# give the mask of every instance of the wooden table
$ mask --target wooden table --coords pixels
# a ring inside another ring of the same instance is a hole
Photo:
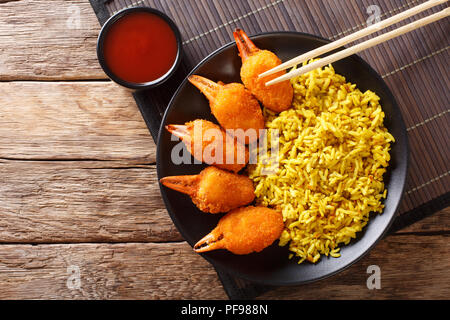
[[[176,230],[163,205],[156,178],[155,146],[130,93],[109,81],[97,63],[95,45],[100,26],[87,0],[74,0],[4,1],[0,2],[0,224],[0,299],[225,299],[226,295],[213,268],[191,249]],[[267,299],[323,299],[448,298],[450,294],[449,208],[384,239],[363,259],[345,271],[329,279],[299,287],[280,288],[261,296]],[[366,285],[369,265],[379,265],[381,272],[381,289],[369,290]]]

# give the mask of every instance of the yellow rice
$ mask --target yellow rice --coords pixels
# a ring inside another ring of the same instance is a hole
[[[289,257],[297,256],[300,263],[306,260],[316,263],[322,255],[340,257],[339,244],[348,244],[367,223],[371,212],[381,213],[383,209],[382,198],[387,197],[382,178],[390,159],[389,150],[394,138],[383,125],[384,114],[379,103],[379,97],[372,91],[361,92],[355,84],[347,83],[344,77],[335,73],[333,67],[330,65],[290,80],[294,88],[294,106],[278,115],[266,109],[264,111],[269,138],[271,129],[279,129],[279,140],[278,167],[276,174],[262,175],[260,170],[266,165],[263,158],[258,159],[258,163],[250,167],[249,175],[255,184],[256,200],[258,204],[282,210],[285,226],[278,243],[282,246],[289,244],[289,248],[292,253]]]

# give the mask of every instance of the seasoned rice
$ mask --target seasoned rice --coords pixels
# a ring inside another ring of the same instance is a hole
[[[278,167],[273,174],[264,175],[262,169],[267,168],[264,157],[258,159],[257,164],[249,167],[249,176],[254,181],[256,198],[258,204],[282,210],[285,227],[281,235],[279,244],[283,246],[288,245],[291,252],[290,258],[297,256],[300,264],[305,260],[315,263],[320,259],[321,255],[339,257],[339,245],[348,244],[367,223],[371,212],[381,213],[384,207],[382,201],[387,191],[384,186],[383,177],[390,159],[389,150],[394,138],[383,125],[384,113],[379,103],[379,97],[372,91],[361,92],[354,84],[349,83],[329,65],[291,80],[294,90],[293,107],[277,115],[265,108],[264,112],[269,138],[271,130],[277,129],[279,133]],[[270,151],[265,157],[271,157]]]

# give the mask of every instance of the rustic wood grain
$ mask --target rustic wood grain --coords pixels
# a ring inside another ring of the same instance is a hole
[[[214,270],[203,258],[193,252],[190,246],[183,242],[158,244],[151,243],[141,244],[132,243],[124,244],[78,244],[36,245],[0,245],[0,299],[148,299],[227,298]],[[66,286],[73,269],[78,268],[80,276],[80,287]]]
[[[54,0],[50,1],[28,0],[0,3],[0,33],[1,37],[0,58],[0,80],[44,80],[91,79],[106,79],[106,76],[98,64],[96,53],[96,43],[100,25],[88,1],[82,0]]]
[[[111,242],[174,241],[182,239],[169,217],[161,198],[157,181],[155,165],[147,165],[108,161],[10,161],[0,160],[0,198],[0,242],[25,243]]]
[[[450,233],[450,206],[444,209],[416,222],[409,226],[398,231],[397,230],[397,234],[413,233],[417,234],[421,234],[427,233],[431,234],[436,233]]]
[[[0,158],[27,159],[95,159],[104,160],[125,159],[138,160],[148,163],[155,163],[155,145],[130,92],[111,82],[36,82],[0,82],[0,103],[2,107],[0,119]]]
[[[227,298],[212,267],[203,259],[192,251],[191,247],[184,242],[174,243],[81,244],[29,245],[0,245],[0,298],[54,299],[222,299]],[[450,293],[450,276],[447,271],[450,266],[448,235],[422,236],[401,235],[390,237],[382,241],[363,259],[342,273],[330,278],[311,284],[293,287],[281,287],[262,295],[261,299],[415,299],[421,298],[432,299],[447,299]],[[370,265],[379,265],[381,272],[381,289],[369,290],[366,285],[369,275],[366,268]],[[75,265],[80,271],[80,288],[68,289],[67,282]]]

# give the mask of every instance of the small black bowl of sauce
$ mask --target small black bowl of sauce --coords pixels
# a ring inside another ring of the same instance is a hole
[[[101,66],[110,79],[123,86],[134,90],[145,89],[155,87],[163,83],[171,76],[178,66],[181,58],[181,49],[182,45],[180,33],[174,22],[165,14],[155,9],[146,7],[132,7],[120,11],[114,15],[104,24],[98,38],[97,47],[97,56]]]

